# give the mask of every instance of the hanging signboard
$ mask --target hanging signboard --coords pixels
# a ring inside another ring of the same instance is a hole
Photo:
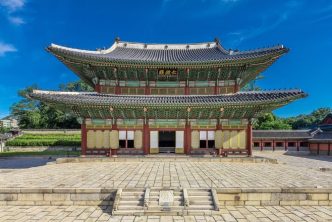
[[[158,76],[161,77],[177,77],[178,73],[177,69],[170,69],[166,68],[168,69],[158,69]]]

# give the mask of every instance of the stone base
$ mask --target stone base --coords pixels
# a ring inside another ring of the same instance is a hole
[[[148,162],[171,161],[184,161],[207,162],[226,162],[249,163],[269,163],[276,164],[279,162],[275,159],[268,158],[262,157],[227,157],[195,156],[180,155],[172,154],[168,155],[162,154],[155,154],[157,155],[137,156],[129,156],[119,155],[115,158],[114,156],[110,157],[98,156],[100,157],[93,156],[69,157],[57,158],[56,162],[57,164],[66,163],[94,162],[125,162],[129,161],[132,162]]]

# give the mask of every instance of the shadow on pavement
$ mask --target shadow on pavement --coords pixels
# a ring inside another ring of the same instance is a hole
[[[0,169],[21,169],[25,168],[36,167],[45,165],[49,162],[55,161],[57,159],[54,157],[50,157],[46,156],[44,157],[4,157],[0,158]]]

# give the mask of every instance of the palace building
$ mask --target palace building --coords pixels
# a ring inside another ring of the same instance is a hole
[[[266,48],[244,51],[225,49],[218,41],[190,44],[156,44],[125,42],[117,38],[112,46],[107,49],[99,49],[95,51],[76,49],[52,44],[46,49],[69,68],[85,82],[94,88],[96,92],[63,92],[34,90],[29,96],[55,106],[67,112],[72,112],[81,119],[82,141],[82,155],[152,154],[161,153],[196,154],[214,154],[218,155],[237,154],[251,155],[253,142],[252,137],[252,119],[262,114],[283,106],[292,101],[307,96],[300,90],[246,91],[240,90],[289,50],[282,45]]]

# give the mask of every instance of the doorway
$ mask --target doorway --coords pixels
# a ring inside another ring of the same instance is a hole
[[[159,139],[158,146],[159,144],[159,153],[175,153],[176,141],[176,132],[174,131],[159,131],[158,135]]]

